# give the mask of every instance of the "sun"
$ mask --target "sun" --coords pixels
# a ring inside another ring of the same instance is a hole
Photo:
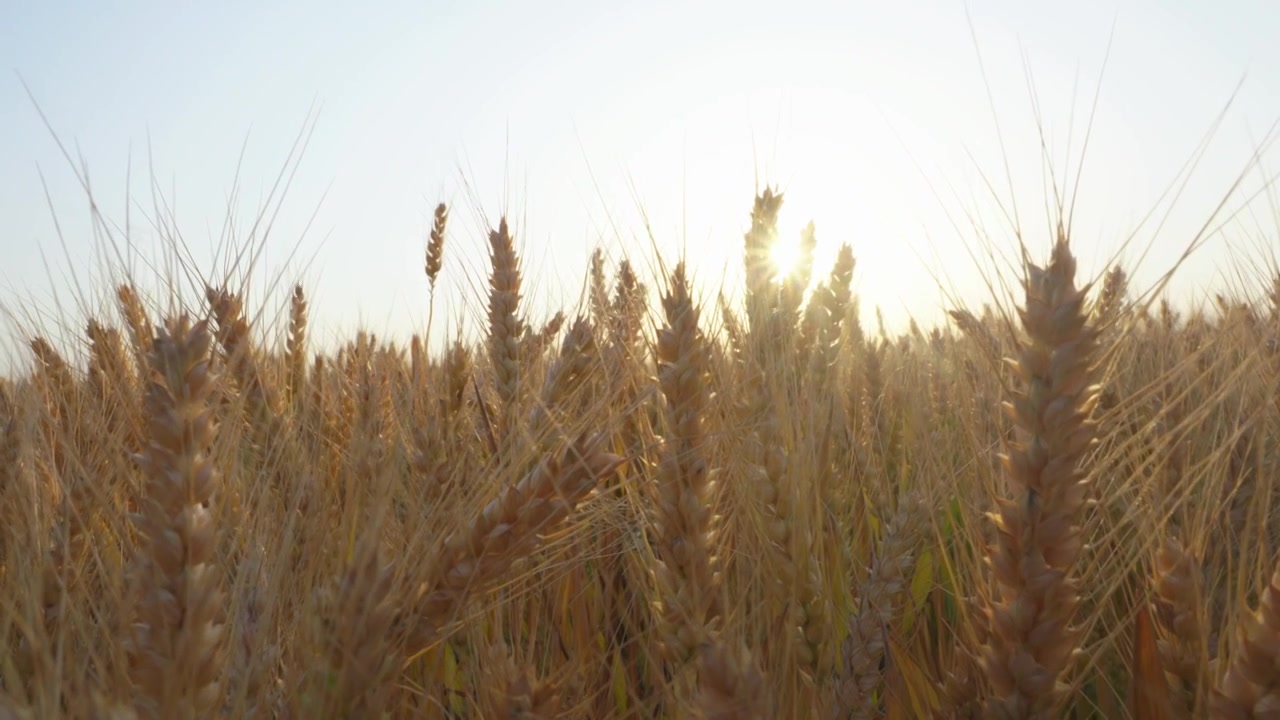
[[[773,243],[769,253],[770,261],[774,274],[774,281],[781,281],[792,274],[801,259],[802,251],[799,234],[779,235]]]
[[[799,273],[807,274],[812,269],[807,267],[814,261],[813,255],[816,248],[813,223],[809,221],[802,226],[780,223],[770,245],[769,256],[773,281],[781,283]]]

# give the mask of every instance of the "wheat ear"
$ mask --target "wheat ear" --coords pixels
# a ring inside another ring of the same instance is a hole
[[[426,252],[424,271],[428,278],[429,288],[429,304],[426,336],[429,349],[434,316],[435,296],[439,274],[442,268],[443,256],[448,218],[448,206],[442,202],[436,206],[433,216],[433,224],[429,236]]]
[[[1211,702],[1211,716],[1225,720],[1248,720],[1280,717],[1280,563],[1262,593],[1257,609],[1240,620],[1237,627],[1237,641],[1230,657],[1226,672],[1214,690]]]
[[[1061,678],[1078,651],[1079,629],[1073,625],[1079,600],[1078,577],[1075,565],[1083,544],[1081,526],[1086,500],[1086,478],[1080,462],[1094,442],[1094,422],[1089,418],[1097,397],[1093,366],[1097,334],[1087,323],[1084,288],[1075,287],[1076,263],[1061,227],[1047,268],[1030,265],[1025,287],[1025,305],[1019,312],[1028,337],[1017,360],[1009,363],[1023,385],[1004,406],[1016,429],[1016,437],[1001,458],[1011,497],[998,499],[998,509],[991,514],[998,536],[986,554],[997,587],[987,609],[990,631],[983,653],[983,664],[995,693],[987,710],[992,718],[1055,718],[1068,692]]]
[[[698,331],[698,313],[690,294],[683,263],[674,269],[670,291],[661,299],[667,320],[657,337],[658,384],[665,399],[666,432],[658,465],[656,520],[659,554],[656,572],[663,599],[657,605],[664,629],[664,645],[671,660],[682,663],[694,657],[698,647],[707,640],[708,625],[720,614],[720,603],[712,553],[713,537],[711,497],[714,487],[704,448],[703,416],[708,399],[708,356]]]
[[[876,692],[882,685],[883,677],[880,667],[887,651],[886,642],[889,625],[897,619],[900,611],[899,599],[906,589],[914,562],[914,541],[923,512],[919,500],[908,496],[887,524],[878,550],[875,555],[867,578],[860,585],[857,600],[857,613],[852,619],[850,633],[843,646],[844,666],[837,691],[837,711],[832,717],[862,720],[876,716]]]
[[[524,331],[524,324],[519,314],[519,305],[521,298],[521,275],[514,243],[504,216],[498,229],[490,233],[491,259],[490,293],[488,313],[489,327],[489,353],[503,414],[501,429],[504,437],[510,423],[520,385],[521,341]]]
[[[149,440],[138,460],[146,479],[146,494],[135,522],[145,548],[140,560],[141,595],[131,645],[134,676],[141,693],[140,714],[146,717],[177,719],[208,717],[219,704],[225,631],[223,597],[219,573],[212,563],[218,536],[211,505],[218,482],[218,472],[206,453],[215,437],[216,426],[209,400],[215,380],[209,365],[210,335],[203,321],[192,326],[184,315],[159,333],[152,344],[152,375],[146,398]]]
[[[1163,666],[1168,676],[1169,686],[1173,688],[1177,707],[1191,711],[1199,704],[1201,688],[1209,687],[1204,669],[1208,666],[1207,646],[1200,586],[1198,580],[1199,566],[1174,536],[1166,538],[1156,555],[1154,586],[1158,599],[1157,616],[1166,633],[1157,643]]]
[[[295,408],[300,408],[305,394],[307,354],[307,304],[302,286],[299,284],[294,287],[290,302],[290,325],[286,344],[287,362],[287,390],[290,401]]]

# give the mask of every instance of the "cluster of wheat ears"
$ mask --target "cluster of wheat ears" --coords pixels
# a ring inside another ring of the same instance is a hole
[[[417,336],[406,349],[362,332],[332,355],[308,350],[308,303],[300,286],[292,293],[285,338],[255,332],[240,293],[208,287],[206,304],[163,311],[126,281],[87,327],[84,353],[31,336],[32,373],[3,382],[0,394],[0,718],[994,718],[1280,718],[1280,581],[1272,519],[1280,432],[1280,277],[1256,304],[1228,300],[1181,318],[1169,305],[1133,301],[1124,270],[1113,266],[1098,283],[1083,282],[1062,229],[1044,261],[1027,262],[1016,313],[953,311],[954,327],[875,334],[860,327],[852,247],[843,245],[828,275],[814,272],[814,227],[803,232],[801,262],[780,278],[769,260],[783,197],[768,189],[756,197],[746,238],[743,302],[703,307],[683,263],[654,272],[652,292],[630,264],[594,253],[582,309],[530,323],[516,244],[505,220],[489,234],[488,335],[475,347],[454,339],[438,356]],[[448,208],[439,205],[427,247],[424,290],[433,294],[445,261]]]

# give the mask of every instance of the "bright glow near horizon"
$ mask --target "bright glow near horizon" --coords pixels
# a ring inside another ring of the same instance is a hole
[[[255,289],[283,308],[284,289],[302,279],[321,338],[361,326],[403,339],[424,329],[428,299],[421,256],[436,201],[453,207],[433,337],[442,339],[460,316],[473,336],[482,326],[487,229],[507,212],[522,252],[531,321],[577,302],[593,247],[604,246],[613,264],[625,253],[651,273],[654,246],[668,260],[684,254],[710,305],[717,291],[741,286],[742,239],[754,193],[768,183],[785,192],[779,235],[791,248],[810,219],[816,224],[815,278],[827,274],[841,242],[851,243],[858,263],[854,280],[869,327],[879,305],[891,327],[938,321],[952,300],[987,301],[984,272],[1011,282],[1012,228],[996,203],[1013,199],[1034,253],[1047,249],[1046,183],[1032,102],[1038,103],[1054,172],[1073,179],[1114,19],[1115,31],[1077,199],[1075,242],[1085,275],[1093,276],[1135,231],[1124,261],[1144,260],[1134,282],[1145,288],[1177,259],[1279,117],[1280,8],[1261,0],[1204,4],[1133,0],[1052,6],[995,0],[971,8],[977,49],[960,0],[798,4],[785,12],[764,3],[563,4],[386,2],[347,9],[294,1],[193,6],[141,3],[127,10],[54,1],[11,7],[0,22],[0,60],[21,74],[64,142],[86,162],[102,212],[122,229],[130,196],[131,264],[145,279],[157,257],[160,219],[152,216],[150,170],[200,271],[218,275],[229,265],[221,223],[231,208],[235,235],[243,244],[313,100],[321,105],[318,122],[255,273]],[[99,256],[110,251],[91,230],[84,194],[15,77],[0,84],[0,299],[5,306],[75,302],[73,275],[100,297]],[[1264,198],[1180,271],[1175,291],[1197,290],[1230,280],[1232,251],[1275,247],[1278,225]],[[1176,203],[1158,204],[1246,71],[1249,79]],[[981,52],[1000,125],[995,124],[975,52]],[[1264,176],[1256,171],[1239,196],[1254,192]],[[59,224],[48,213],[42,176]]]

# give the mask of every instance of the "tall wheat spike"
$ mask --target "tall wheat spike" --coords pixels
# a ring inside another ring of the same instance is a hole
[[[525,325],[520,314],[521,276],[513,238],[509,232],[505,216],[496,230],[489,233],[491,268],[488,316],[489,328],[489,357],[493,369],[498,397],[501,404],[500,433],[504,439],[508,431],[521,383],[521,346]]]
[[[1081,529],[1086,498],[1084,456],[1095,441],[1091,413],[1097,397],[1093,365],[1097,332],[1088,325],[1085,304],[1087,288],[1075,285],[1076,263],[1061,225],[1048,266],[1029,265],[1021,320],[1028,337],[1016,361],[1009,363],[1023,385],[1004,405],[1017,433],[1001,459],[1011,497],[1000,498],[992,516],[998,534],[995,544],[988,549],[988,561],[997,586],[986,610],[990,628],[982,659],[994,692],[987,709],[992,718],[1056,719],[1069,690],[1061,679],[1079,648],[1080,629],[1073,624],[1079,600],[1079,575],[1075,566],[1083,544]]]
[[[152,345],[152,374],[147,395],[149,441],[138,459],[146,477],[146,492],[135,524],[145,543],[138,574],[140,598],[130,646],[136,682],[142,691],[139,712],[143,717],[181,720],[207,717],[220,703],[225,626],[220,574],[213,564],[218,535],[211,506],[218,486],[218,471],[207,454],[217,429],[209,401],[215,378],[209,366],[210,335],[204,322],[193,324],[183,315],[158,334]]]
[[[661,299],[667,323],[659,332],[657,344],[658,382],[665,399],[666,430],[658,470],[656,520],[659,540],[657,578],[662,591],[658,609],[665,627],[665,645],[672,661],[681,662],[694,658],[698,647],[708,641],[709,624],[720,614],[721,603],[713,557],[713,478],[705,452],[703,423],[708,398],[707,353],[698,330],[699,313],[691,297],[683,263],[674,269],[669,292]]]

